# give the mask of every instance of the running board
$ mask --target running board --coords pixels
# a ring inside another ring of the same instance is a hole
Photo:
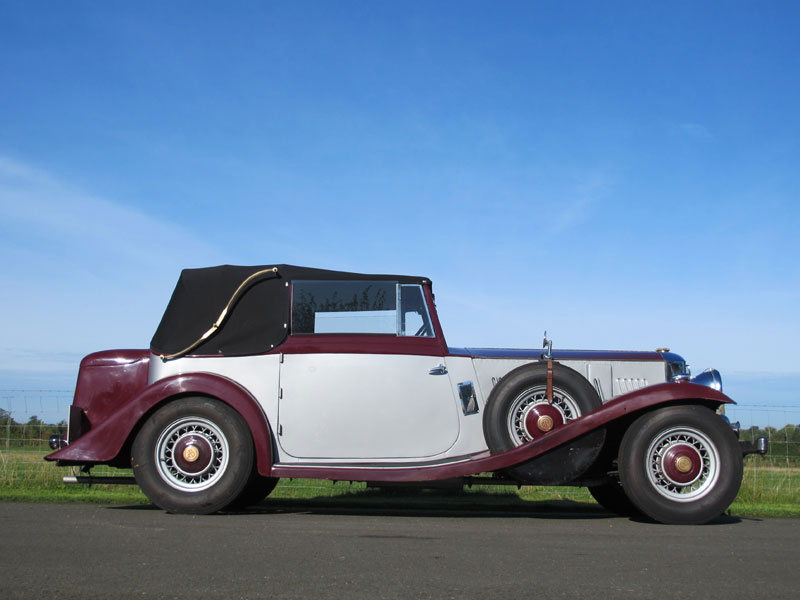
[[[137,483],[134,477],[112,476],[64,476],[62,479],[63,483],[68,484],[85,484],[89,485],[108,484],[119,484],[134,485]]]

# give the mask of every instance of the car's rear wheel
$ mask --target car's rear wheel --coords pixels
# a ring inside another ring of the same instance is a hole
[[[633,422],[623,437],[618,458],[621,483],[627,496],[642,513],[659,522],[675,524],[702,524],[722,514],[734,500],[741,484],[743,467],[742,456],[735,434],[721,418],[708,408],[701,406],[673,406],[646,413]]]
[[[252,472],[254,461],[253,444],[249,430],[243,419],[234,409],[220,401],[203,397],[192,397],[175,400],[156,411],[145,423],[135,439],[132,449],[132,466],[137,482],[152,503],[172,513],[207,514],[221,510],[236,500],[244,491]]]
[[[602,404],[596,392],[586,379],[572,369],[559,364],[553,364],[552,403],[547,399],[547,364],[542,362],[522,366],[505,375],[491,393],[484,414],[483,427],[488,446],[494,453],[501,452],[542,437],[562,427],[569,422],[598,408]],[[605,429],[598,429],[586,434],[519,466],[505,471],[511,477],[527,483],[558,484],[570,482],[585,471],[597,458],[605,439]]]

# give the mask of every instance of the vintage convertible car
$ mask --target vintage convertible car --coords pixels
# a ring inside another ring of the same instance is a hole
[[[436,312],[430,280],[423,277],[358,274],[285,265],[253,267],[227,266],[184,270],[148,350],[114,350],[90,354],[81,363],[66,439],[51,439],[55,452],[45,457],[61,466],[82,466],[83,476],[64,477],[71,482],[131,481],[121,477],[92,478],[90,467],[101,464],[133,469],[135,481],[155,505],[176,513],[207,513],[244,506],[263,500],[281,477],[361,481],[382,485],[432,482],[584,485],[606,507],[621,514],[639,513],[664,523],[703,523],[721,514],[733,502],[742,481],[743,454],[766,451],[766,439],[750,445],[737,441],[738,431],[714,411],[733,401],[722,393],[719,374],[711,369],[692,379],[684,359],[664,348],[651,352],[553,350],[547,338],[541,350],[455,348],[447,346]]]

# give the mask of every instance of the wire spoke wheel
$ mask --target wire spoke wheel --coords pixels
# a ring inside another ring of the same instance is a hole
[[[727,424],[709,408],[701,405],[681,405],[661,408],[645,413],[632,423],[623,437],[618,456],[620,482],[627,496],[643,514],[659,522],[675,524],[698,524],[707,522],[723,513],[735,499],[742,481],[742,455],[736,436]]]
[[[547,399],[548,364],[544,361],[522,365],[504,375],[491,392],[484,411],[483,427],[487,445],[494,454],[528,443],[534,443],[601,406],[601,401],[595,389],[582,375],[573,369],[557,363],[552,364],[552,403]],[[526,462],[504,470],[505,475],[525,484],[548,485],[563,485],[574,481],[592,465],[603,447],[606,431],[601,427],[573,439]]]
[[[257,467],[255,461],[253,440],[246,422],[232,407],[216,399],[203,397],[186,397],[169,402],[151,415],[137,435],[132,448],[132,466],[137,482],[152,503],[170,512],[192,514],[208,514],[224,509],[241,496]]]
[[[545,432],[539,427],[529,427],[529,421],[538,423],[540,418],[549,416],[553,421],[552,427],[556,427],[581,416],[580,408],[572,397],[560,388],[553,387],[551,405],[547,400],[546,386],[540,385],[524,391],[514,399],[508,414],[508,432],[515,446],[533,440]],[[557,412],[547,411],[547,407],[552,407]],[[537,410],[543,410],[544,414],[538,414]]]
[[[719,476],[719,454],[713,443],[701,432],[693,428],[671,428],[655,439],[647,451],[649,468],[648,473],[651,482],[656,490],[665,497],[680,502],[688,502],[702,497],[712,489]]]
[[[229,445],[226,437],[215,424],[207,419],[196,417],[186,417],[178,420],[166,428],[157,441],[155,451],[159,474],[166,483],[179,490],[197,492],[211,487],[224,473],[229,461]]]

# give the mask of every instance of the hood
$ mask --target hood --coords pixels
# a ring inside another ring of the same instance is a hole
[[[576,360],[599,361],[615,361],[662,362],[666,359],[661,353],[654,351],[620,351],[598,350],[552,350],[552,359],[557,361]],[[537,360],[542,358],[544,349],[483,348],[450,348],[451,355],[468,356],[474,358],[509,359],[522,359]]]

